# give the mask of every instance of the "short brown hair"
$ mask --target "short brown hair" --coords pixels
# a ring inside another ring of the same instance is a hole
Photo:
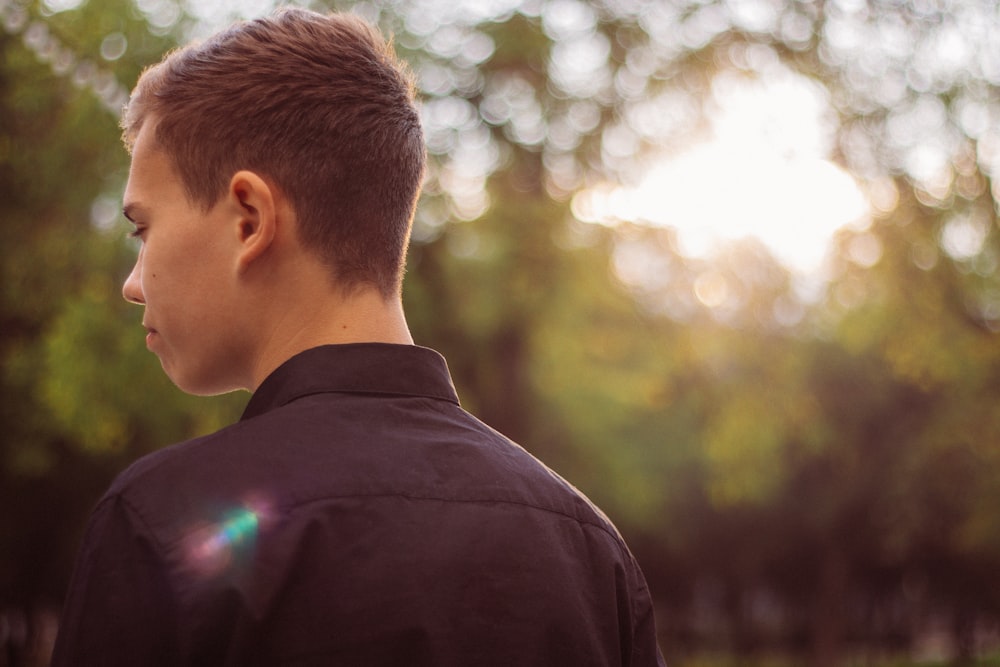
[[[130,151],[144,120],[155,117],[157,144],[171,157],[191,200],[209,210],[224,192],[232,174],[242,168],[260,173],[288,196],[297,215],[300,240],[332,267],[336,283],[349,290],[363,284],[374,284],[385,297],[399,293],[407,244],[425,163],[423,136],[415,104],[412,76],[377,30],[358,17],[345,14],[322,15],[302,9],[283,9],[268,17],[238,24],[200,43],[171,52],[141,75],[122,118],[123,138]]]

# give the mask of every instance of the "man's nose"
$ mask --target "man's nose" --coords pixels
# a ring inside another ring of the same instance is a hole
[[[142,272],[141,263],[142,257],[141,252],[132,270],[123,285],[122,294],[126,301],[141,305],[145,303],[141,285],[141,276]]]

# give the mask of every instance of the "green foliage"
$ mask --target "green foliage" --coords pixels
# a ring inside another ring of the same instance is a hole
[[[943,3],[782,2],[755,18],[730,2],[552,2],[488,10],[441,4],[432,22],[423,3],[368,3],[355,7],[388,27],[420,78],[432,165],[416,223],[404,300],[415,339],[446,353],[465,406],[525,445],[599,503],[626,533],[651,583],[666,653],[676,664],[726,664],[733,661],[682,658],[708,648],[740,655],[739,664],[769,664],[768,648],[797,656],[786,664],[835,664],[844,645],[905,653],[917,646],[929,618],[948,621],[957,657],[970,654],[975,631],[1000,617],[995,575],[1000,560],[1000,344],[1000,255],[995,182],[997,133],[975,119],[1000,114],[995,61],[985,52],[969,66],[948,68],[933,57],[954,26],[975,46],[977,18],[995,28],[995,10],[989,2]],[[194,400],[173,389],[143,345],[138,310],[118,294],[134,251],[94,200],[117,204],[127,163],[113,115],[88,85],[75,86],[73,69],[58,73],[25,43],[28,22],[41,19],[61,46],[128,84],[192,25],[191,17],[161,24],[125,0],[92,1],[58,14],[27,3],[24,27],[0,36],[0,418],[0,502],[17,510],[0,516],[0,605],[58,598],[85,512],[113,474],[140,454],[234,420],[246,396]],[[679,150],[702,137],[712,77],[723,70],[757,78],[775,61],[823,85],[839,122],[836,155],[882,202],[869,229],[841,232],[832,277],[822,297],[803,299],[792,275],[757,243],[735,244],[711,260],[680,254],[672,230],[624,223],[612,228],[581,223],[572,216],[572,194],[607,180],[635,178],[652,146]],[[604,56],[581,74],[566,47],[582,44]],[[101,60],[101,46],[116,33],[128,44],[118,59]],[[918,157],[943,150],[940,174],[924,174]],[[681,110],[665,120],[649,107],[667,100]],[[875,262],[863,260],[858,247],[877,248]],[[983,241],[969,250],[969,233]]]

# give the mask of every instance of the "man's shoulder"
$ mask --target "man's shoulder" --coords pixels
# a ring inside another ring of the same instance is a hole
[[[387,502],[465,505],[467,514],[499,503],[524,514],[544,513],[607,533],[616,542],[621,538],[611,521],[580,491],[516,443],[455,405],[413,406],[411,399],[353,398],[315,395],[232,425],[217,432],[166,447],[139,459],[117,477],[105,496],[123,502],[145,524],[168,540],[189,523],[213,519],[261,497],[281,512],[315,511],[324,503]]]
[[[116,476],[99,502],[98,506],[114,503],[126,507],[131,515],[147,527],[154,536],[168,537],[175,520],[189,519],[198,513],[197,505],[216,495],[213,490],[220,488],[233,473],[235,444],[244,428],[237,422],[213,433],[178,442],[146,454],[133,462]]]
[[[232,437],[232,432],[239,424],[233,424],[213,433],[174,443],[148,453],[135,460],[118,474],[105,495],[128,495],[134,491],[146,488],[151,484],[157,484],[164,480],[172,480],[178,473],[178,468],[185,468],[190,464],[211,455],[213,444],[224,442]]]

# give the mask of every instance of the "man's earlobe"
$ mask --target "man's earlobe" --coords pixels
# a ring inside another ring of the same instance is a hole
[[[239,246],[237,268],[241,273],[246,270],[271,247],[275,237],[277,223],[277,207],[276,194],[272,186],[257,174],[251,171],[243,170],[234,174],[230,181],[229,192],[231,198],[238,206],[238,226],[236,230]]]

